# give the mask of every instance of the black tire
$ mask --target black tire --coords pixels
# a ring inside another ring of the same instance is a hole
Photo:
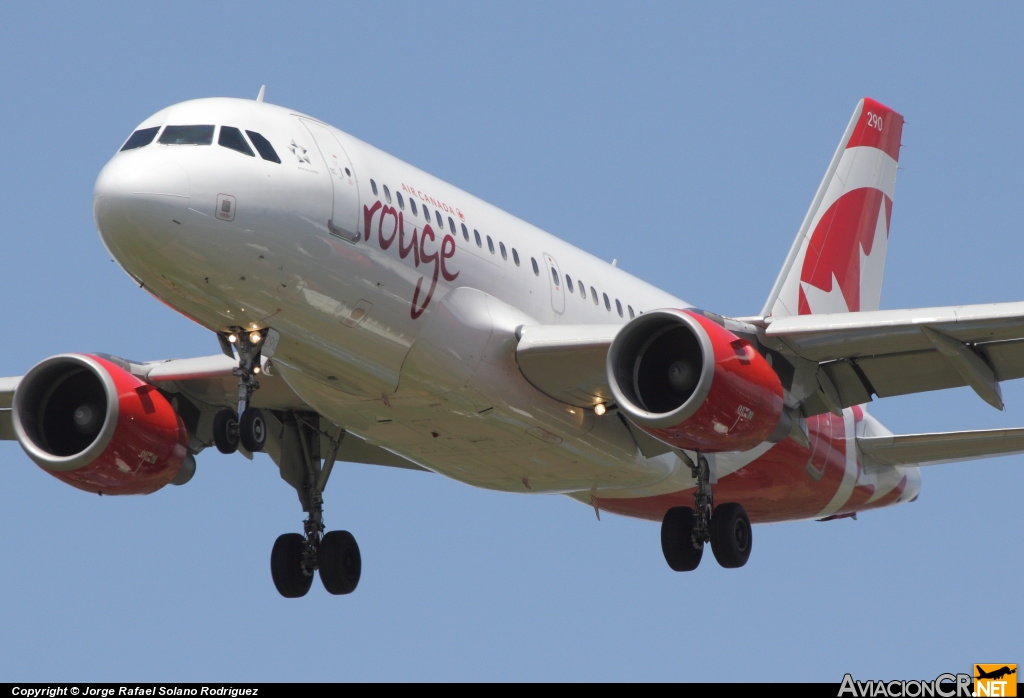
[[[701,560],[704,546],[702,541],[698,547],[694,546],[692,538],[695,521],[695,515],[693,509],[686,507],[675,507],[666,512],[662,523],[661,532],[661,538],[662,548],[666,561],[671,569],[678,572],[685,571],[691,571],[697,568]]]
[[[738,568],[744,566],[748,560],[752,549],[752,528],[748,517],[742,505],[735,503],[726,503],[717,507],[712,516],[710,529],[711,547],[717,561],[723,568]]]
[[[239,440],[238,420],[235,411],[229,408],[223,408],[216,413],[213,423],[213,437],[216,448],[223,454],[231,454],[237,451]]]
[[[266,422],[260,409],[249,407],[244,412],[238,424],[238,435],[242,446],[251,453],[261,452],[265,446],[267,433]]]
[[[312,575],[305,575],[302,569],[302,558],[305,547],[305,540],[302,535],[295,533],[288,533],[278,537],[272,549],[271,562],[271,571],[274,584],[280,594],[286,598],[298,598],[304,596],[310,590],[312,582]]]
[[[321,540],[318,556],[320,578],[326,590],[333,595],[349,594],[357,587],[361,573],[361,555],[355,539],[349,531],[330,531]]]

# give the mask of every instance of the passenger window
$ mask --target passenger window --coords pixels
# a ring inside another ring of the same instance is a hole
[[[619,300],[617,299],[616,299],[615,303],[618,315],[623,318],[623,309],[621,304]]]
[[[566,280],[566,286],[569,292],[572,293],[574,292],[574,286],[570,275],[567,274],[565,278]]]
[[[487,240],[488,248],[491,254],[495,254],[495,247],[492,240],[491,236],[487,236]]]
[[[499,247],[502,259],[507,261],[507,253],[505,245],[501,242],[499,242]]]
[[[259,154],[265,160],[280,164],[282,162],[273,147],[267,139],[257,132],[247,130],[246,133]]]
[[[434,213],[438,228],[443,231],[444,225],[441,214],[440,214],[439,210],[435,209]]]
[[[598,305],[599,302],[598,295],[595,288],[591,285],[590,290],[592,299],[594,304]]]
[[[392,200],[391,194],[387,185],[383,185],[383,190],[386,202],[389,204],[393,201]]]
[[[255,158],[255,154],[245,140],[240,130],[236,127],[222,126],[218,138],[219,145],[247,155]]]
[[[551,273],[553,281],[556,287],[560,287],[560,279],[558,273],[554,267],[551,267]]]
[[[418,215],[418,207],[416,201],[413,199],[411,197],[409,201],[412,212],[414,215]]]
[[[399,208],[402,210],[406,209],[405,208],[404,198],[400,192],[396,192],[396,196],[399,204]]]
[[[482,247],[482,240],[480,235],[478,231],[474,229],[474,235],[475,241],[478,247]]]
[[[540,272],[539,273],[539,268],[535,258],[531,258],[532,266],[535,275],[539,276]]]
[[[374,196],[378,196],[378,191],[377,186],[374,180],[372,179],[370,180],[372,192]]]
[[[429,224],[430,221],[430,213],[428,207],[425,205],[423,205],[422,208],[423,215],[425,219]]]
[[[636,318],[635,317],[634,309],[633,309],[631,305],[627,306],[628,312],[630,319]]]
[[[604,304],[607,310],[610,311],[611,309],[610,301],[608,296],[605,292],[601,295],[603,296]]]
[[[212,145],[214,130],[214,125],[186,125],[184,126],[167,126],[160,137],[159,142],[163,144],[174,145]]]
[[[514,262],[517,267],[520,266],[520,261],[519,256],[517,251],[514,247],[512,251],[513,253],[513,258]]]
[[[461,225],[461,229],[465,240],[469,242],[469,234],[467,226],[463,223]]]
[[[133,133],[120,149],[120,151],[125,151],[142,147],[150,144],[153,140],[160,127],[156,126],[138,130]]]
[[[448,216],[448,220],[449,228],[452,233],[456,233],[456,227],[454,222],[452,218]]]
[[[582,298],[586,300],[587,296],[584,282],[580,281],[578,283],[579,287],[579,291]]]

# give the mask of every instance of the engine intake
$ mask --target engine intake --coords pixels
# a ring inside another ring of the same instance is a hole
[[[632,422],[660,440],[677,448],[709,452],[749,450],[772,436],[783,414],[783,390],[778,376],[761,354],[746,340],[738,337],[710,319],[694,311],[667,309],[645,313],[625,325],[611,344],[607,358],[607,370],[610,387],[620,409]]]
[[[36,464],[62,481],[83,490],[105,494],[148,494],[169,483],[186,481],[194,468],[194,461],[187,448],[187,434],[181,419],[159,391],[108,360],[93,355],[63,354],[42,361],[30,370],[18,384],[12,405],[12,421],[19,443]]]

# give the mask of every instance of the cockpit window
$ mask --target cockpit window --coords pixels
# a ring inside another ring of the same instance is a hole
[[[246,132],[261,157],[265,160],[280,164],[281,160],[268,140],[258,132],[247,130]]]
[[[247,155],[251,157],[255,157],[255,155],[238,128],[229,126],[222,126],[218,138],[219,145]]]
[[[174,145],[209,145],[213,143],[214,125],[185,125],[183,126],[167,126],[159,138],[159,143]]]
[[[139,148],[150,144],[155,137],[160,127],[158,126],[136,130],[124,144],[120,150],[123,151]]]

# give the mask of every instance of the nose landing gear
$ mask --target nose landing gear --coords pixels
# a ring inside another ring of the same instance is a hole
[[[232,346],[237,351],[238,365],[231,372],[238,377],[238,409],[223,408],[216,414],[213,425],[214,443],[219,451],[226,454],[234,453],[240,444],[250,453],[262,452],[266,442],[267,425],[261,410],[249,407],[252,395],[259,387],[256,377],[261,372],[260,363],[261,352],[266,335],[257,329],[248,333],[236,326],[230,333],[218,335],[225,353],[233,356]]]
[[[661,535],[662,548],[667,564],[675,571],[691,571],[697,568],[701,560],[705,543],[710,542],[714,556],[721,566],[727,568],[738,568],[746,564],[752,548],[752,531],[749,519],[741,504],[729,502],[714,508],[710,479],[710,468],[706,457],[698,452],[696,464],[684,452],[678,451],[679,455],[690,469],[697,483],[694,495],[695,507],[675,507],[668,510],[662,522]]]

